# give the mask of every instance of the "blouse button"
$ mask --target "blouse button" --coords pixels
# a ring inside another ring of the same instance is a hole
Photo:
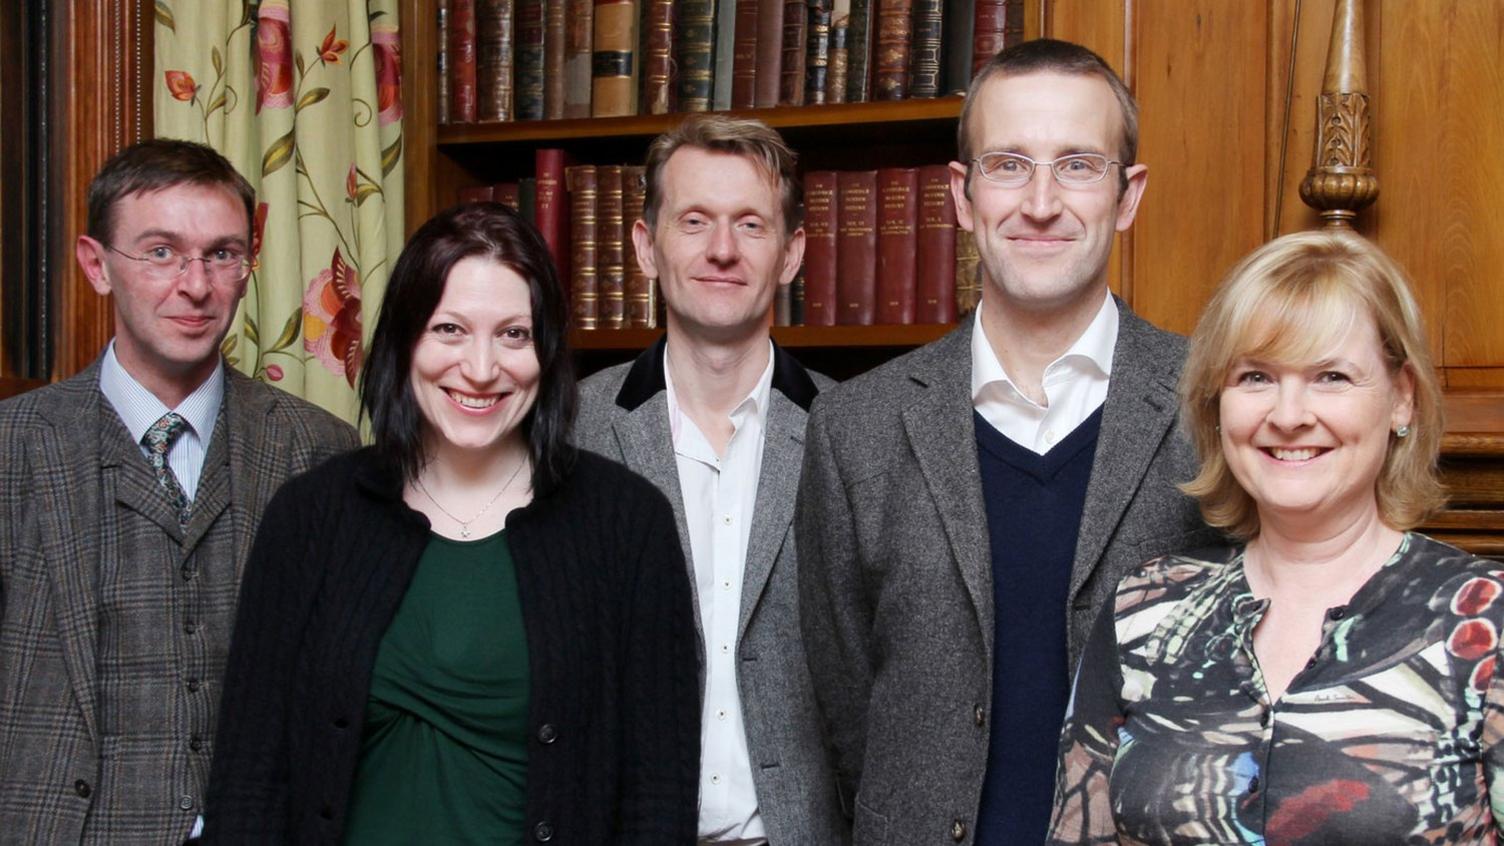
[[[1260,720],[1260,725],[1265,728],[1269,725],[1271,718],[1271,712],[1266,709],[1261,713]]]
[[[1329,620],[1334,621],[1339,621],[1345,616],[1347,610],[1345,606],[1337,606],[1328,610],[1327,615]]]
[[[544,723],[538,730],[537,739],[544,744],[552,744],[557,738],[557,731],[553,725]]]
[[[1317,658],[1314,656],[1312,656],[1305,665],[1305,669],[1309,670],[1315,667],[1317,663]]]

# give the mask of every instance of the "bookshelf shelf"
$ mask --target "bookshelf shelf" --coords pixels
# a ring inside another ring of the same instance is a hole
[[[808,326],[774,327],[771,332],[775,342],[784,347],[794,349],[849,348],[912,348],[936,340],[953,328],[951,324],[923,324],[919,325],[855,326],[816,327]],[[639,351],[653,345],[662,334],[663,329],[598,329],[594,330],[570,330],[570,344],[573,349],[583,351]]]

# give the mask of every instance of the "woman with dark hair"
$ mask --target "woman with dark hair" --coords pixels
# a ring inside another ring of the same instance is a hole
[[[569,443],[576,390],[566,344],[566,310],[547,249],[535,230],[502,205],[483,203],[443,211],[416,232],[394,267],[363,375],[361,402],[375,442],[287,483],[268,506],[246,571],[224,687],[204,829],[207,841],[398,843],[435,842],[605,844],[689,844],[695,839],[699,739],[695,639],[688,581],[669,503],[650,483]]]

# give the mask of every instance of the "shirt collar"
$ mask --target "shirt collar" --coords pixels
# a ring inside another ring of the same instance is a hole
[[[733,422],[734,429],[739,430],[749,415],[754,415],[760,420],[765,420],[769,403],[774,372],[775,349],[770,339],[768,361],[763,371],[750,393],[734,407],[729,415]],[[661,364],[663,373],[672,437],[677,444],[682,416],[667,360],[667,345],[665,345]]]
[[[1094,368],[1101,379],[1110,377],[1119,325],[1119,312],[1111,292],[1105,296],[1102,306],[1083,332],[1066,351],[1046,368],[1044,380],[1047,385],[1053,381],[1054,373],[1063,362],[1072,361]],[[986,335],[981,318],[981,306],[975,310],[971,355],[972,363],[971,394],[974,402],[988,385],[997,382],[1014,385],[992,347]]]
[[[170,410],[182,416],[201,441],[206,441],[210,435],[224,397],[225,377],[223,361],[219,362],[209,377],[191,393],[174,409],[170,409],[149,390],[138,382],[118,361],[112,340],[101,362],[99,381],[101,391],[114,408],[134,440],[139,443],[148,429]]]

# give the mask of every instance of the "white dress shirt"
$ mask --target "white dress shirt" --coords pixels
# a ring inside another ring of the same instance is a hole
[[[101,391],[114,409],[145,456],[149,449],[140,443],[147,430],[165,414],[175,410],[189,425],[168,450],[167,461],[189,501],[194,499],[201,475],[209,441],[221,407],[225,388],[224,366],[221,360],[209,377],[174,409],[170,409],[126,371],[116,356],[112,339],[101,363],[99,381]]]
[[[692,556],[706,655],[706,675],[702,719],[699,833],[702,842],[758,842],[766,836],[758,808],[736,674],[737,639],[744,569],[763,456],[765,426],[773,372],[772,345],[769,341],[768,363],[755,387],[729,414],[734,431],[722,456],[717,456],[702,432],[678,404],[667,358],[673,351],[671,338],[664,361],[667,406]]]
[[[982,308],[976,308],[972,345],[972,395],[974,408],[987,422],[1012,441],[1040,455],[1045,454],[1089,417],[1105,401],[1119,325],[1118,310],[1110,292],[1093,320],[1065,353],[1046,367],[1041,381],[1047,404],[1041,406],[1021,392],[1006,372],[989,342],[981,320]]]

